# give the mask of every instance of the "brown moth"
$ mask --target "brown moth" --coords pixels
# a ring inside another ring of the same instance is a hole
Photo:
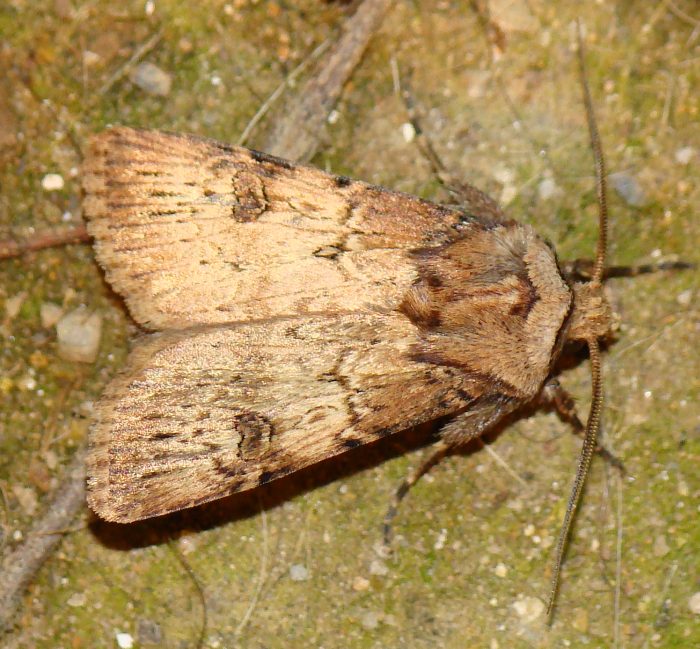
[[[93,137],[84,167],[85,211],[98,259],[111,286],[123,296],[135,321],[152,332],[137,342],[127,362],[97,403],[88,459],[88,503],[102,518],[124,523],[179,510],[264,484],[344,451],[429,420],[452,416],[442,431],[442,445],[450,448],[482,434],[507,414],[539,397],[566,341],[585,340],[590,345],[595,391],[587,438],[565,526],[564,538],[595,443],[600,400],[598,339],[610,333],[610,312],[601,288],[604,236],[592,282],[575,284],[561,271],[553,248],[529,227],[506,218],[493,200],[471,188],[472,210],[450,208],[253,151],[203,138],[118,127]]]
[[[263,484],[343,451],[428,420],[457,414],[445,433],[460,439],[476,437],[506,414],[538,395],[563,344],[597,326],[599,336],[608,332],[608,322],[597,307],[601,296],[584,285],[570,287],[560,273],[553,249],[528,226],[497,217],[497,212],[475,215],[212,140],[116,127],[93,138],[84,172],[85,208],[98,259],[114,289],[123,296],[136,322],[156,332],[138,342],[121,374],[109,385],[96,410],[89,461],[89,503],[106,520],[127,522],[178,510]]]

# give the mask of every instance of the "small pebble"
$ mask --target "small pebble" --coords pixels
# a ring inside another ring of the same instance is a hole
[[[680,164],[686,165],[690,162],[697,152],[695,148],[691,146],[687,146],[678,149],[675,153],[675,160]]]
[[[561,189],[553,179],[550,178],[546,178],[540,182],[538,186],[538,191],[539,197],[543,200],[548,200],[562,193]]]
[[[500,564],[497,564],[494,570],[495,575],[501,578],[505,578],[507,576],[508,570],[506,566],[502,563],[498,563]]]
[[[354,578],[352,585],[352,589],[357,592],[361,592],[365,591],[369,589],[370,584],[369,580],[362,576],[358,576]]]
[[[138,65],[131,71],[130,78],[132,82],[147,93],[152,95],[163,96],[167,96],[171,89],[172,83],[172,79],[171,75],[164,71],[153,63],[145,62]]]
[[[44,176],[41,183],[42,187],[45,191],[55,191],[63,189],[64,185],[64,181],[63,177],[59,174],[55,173],[49,173]]]
[[[300,564],[294,564],[290,567],[289,572],[291,580],[296,582],[305,581],[309,579],[309,573],[306,567]]]
[[[14,319],[18,314],[27,296],[27,291],[23,291],[12,296],[5,299],[5,312],[7,320],[10,321]]]
[[[67,605],[73,607],[81,607],[85,606],[87,599],[85,593],[75,593],[71,595],[67,601]]]
[[[47,302],[41,304],[40,309],[40,315],[42,327],[47,329],[53,327],[61,318],[64,312],[63,308],[56,304]]]
[[[635,207],[643,207],[647,202],[646,194],[637,179],[633,176],[625,172],[619,172],[608,175],[608,179],[618,194],[628,205]]]
[[[385,576],[388,574],[389,570],[384,562],[379,560],[373,560],[370,564],[369,570],[371,575],[380,576]]]
[[[654,556],[658,557],[662,557],[666,555],[670,550],[665,535],[661,534],[656,537],[653,547],[653,552]]]
[[[361,619],[361,623],[364,628],[370,630],[376,629],[379,625],[380,621],[379,615],[375,612],[367,612],[363,614]]]
[[[545,610],[544,603],[539,599],[535,597],[524,597],[514,602],[513,607],[518,617],[525,623],[531,623],[541,617]]]
[[[700,615],[700,591],[695,593],[690,597],[688,601],[688,605],[690,610],[693,614]]]
[[[122,649],[130,649],[134,646],[134,642],[133,638],[130,633],[116,632],[116,639],[118,646]]]
[[[161,644],[163,635],[160,625],[153,621],[148,619],[143,618],[138,621],[137,628],[137,636],[139,644],[146,644],[157,645]]]
[[[327,122],[332,125],[338,122],[340,115],[339,111],[335,110],[331,110],[329,114],[328,113]]]
[[[584,608],[576,608],[573,612],[572,624],[573,628],[580,632],[585,633],[588,631],[589,625],[589,620],[588,611]]]
[[[82,58],[83,62],[86,67],[92,67],[96,65],[101,62],[102,58],[98,53],[88,50],[84,50],[82,54]]]
[[[31,516],[35,514],[38,508],[38,499],[35,490],[30,487],[27,487],[17,484],[12,487],[12,492],[19,504],[21,508],[26,515]]]
[[[95,312],[91,313],[84,307],[80,307],[63,316],[56,325],[59,355],[66,360],[89,363],[94,362],[98,352],[101,333],[102,321],[101,315]]]
[[[401,129],[403,138],[406,143],[410,143],[414,141],[416,136],[416,131],[414,126],[409,122],[402,124]]]
[[[447,537],[447,531],[444,527],[440,532],[437,539],[433,546],[436,551],[442,550],[444,548]]]
[[[498,166],[493,173],[493,177],[499,182],[504,185],[512,184],[515,179],[515,175],[514,171],[506,167]]]
[[[676,300],[679,305],[686,307],[690,306],[693,297],[693,293],[692,289],[687,289],[677,295]]]
[[[37,382],[35,378],[30,374],[25,374],[17,380],[16,384],[19,389],[25,391],[31,391],[35,390],[37,386]]]

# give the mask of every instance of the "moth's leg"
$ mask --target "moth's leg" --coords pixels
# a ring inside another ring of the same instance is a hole
[[[430,139],[423,129],[410,91],[404,88],[401,92],[409,120],[416,134],[415,140],[421,152],[428,162],[434,175],[437,179],[454,198],[458,203],[466,207],[469,212],[495,222],[505,220],[505,215],[496,201],[488,195],[472,185],[456,178],[446,167],[438,155]]]
[[[440,440],[428,450],[419,464],[413,468],[399,486],[394,495],[384,520],[383,528],[385,549],[388,549],[391,538],[391,524],[397,513],[399,505],[408,492],[424,474],[441,461],[446,455],[475,438],[480,436],[493,426],[507,414],[513,411],[520,403],[504,398],[493,398],[474,403],[470,409],[454,417],[440,430]]]
[[[647,274],[665,271],[672,271],[692,269],[697,266],[693,263],[681,261],[671,261],[648,264],[643,264],[624,266],[609,266],[604,271],[603,279],[626,277],[632,277],[643,274]],[[590,281],[594,265],[594,261],[589,259],[575,259],[577,260],[562,262],[562,273],[568,278],[575,281]]]
[[[540,397],[540,401],[543,406],[552,408],[556,412],[560,419],[571,426],[573,432],[580,437],[583,437],[585,433],[585,427],[578,415],[576,410],[575,401],[571,394],[555,379],[550,379],[543,387]],[[624,474],[625,470],[623,462],[616,456],[602,445],[598,445],[594,451],[612,466],[616,468]]]
[[[404,479],[396,491],[393,497],[384,519],[383,526],[383,532],[384,544],[387,549],[391,540],[392,531],[391,528],[392,522],[398,512],[398,508],[401,502],[411,488],[416,484],[418,480],[434,466],[440,462],[452,449],[452,445],[443,439],[441,439],[427,451],[419,465],[414,467]]]

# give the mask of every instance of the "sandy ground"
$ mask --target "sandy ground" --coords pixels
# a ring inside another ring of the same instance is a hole
[[[449,458],[411,492],[396,521],[395,555],[387,559],[377,555],[383,513],[399,480],[418,458],[427,435],[401,435],[245,496],[161,520],[123,527],[98,523],[85,510],[27,594],[10,645],[18,647],[71,647],[195,647],[206,607],[205,647],[461,647],[688,647],[700,645],[698,571],[698,460],[700,448],[698,274],[688,272],[610,281],[609,293],[621,323],[617,340],[605,354],[605,441],[627,464],[626,478],[596,460],[570,546],[553,626],[547,630],[541,612],[548,588],[551,555],[580,444],[552,414],[536,414],[514,423],[471,452]],[[323,168],[441,201],[447,200],[410,137],[404,107],[395,94],[392,64],[410,82],[427,130],[451,171],[499,197],[512,217],[530,223],[556,244],[561,259],[592,256],[597,234],[595,190],[573,41],[575,17],[585,22],[590,85],[611,173],[620,192],[611,191],[611,261],[622,263],[698,258],[700,142],[700,15],[693,1],[586,3],[502,0],[490,3],[501,40],[490,44],[468,2],[423,0],[396,4],[345,92],[314,164]],[[341,3],[236,1],[126,3],[7,0],[0,9],[0,234],[20,236],[76,218],[80,213],[79,145],[108,122],[192,132],[235,142],[260,104],[303,58],[341,23],[347,10]],[[135,327],[106,285],[87,245],[50,250],[0,264],[0,535],[3,552],[14,546],[37,515],[87,430],[91,405],[124,358]],[[51,302],[69,310],[83,304],[104,321],[100,351],[95,363],[71,363],[57,356],[55,329],[41,325],[41,307]],[[146,93],[127,77],[108,80],[159,30],[162,38],[142,57],[166,74],[172,85],[163,96]],[[586,411],[591,387],[585,357],[560,377]],[[61,174],[64,187],[49,192],[41,186],[47,174]]]

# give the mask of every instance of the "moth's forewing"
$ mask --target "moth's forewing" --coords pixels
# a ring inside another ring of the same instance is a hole
[[[460,413],[473,429],[535,396],[548,374],[557,338],[571,306],[571,292],[560,275],[552,251],[529,227],[476,216],[243,149],[192,137],[118,128],[93,139],[85,165],[86,213],[100,263],[138,322],[161,332],[138,344],[121,374],[111,383],[97,407],[88,460],[90,504],[102,517],[123,522],[165,513],[250,488],[376,438],[443,415]]]
[[[407,196],[244,149],[201,138],[117,127],[92,138],[84,167],[85,209],[98,260],[115,290],[124,296],[132,316],[141,324],[154,330],[305,314],[351,312],[371,306],[393,309],[415,276],[409,250],[451,240],[464,222],[472,221],[462,213]]]

